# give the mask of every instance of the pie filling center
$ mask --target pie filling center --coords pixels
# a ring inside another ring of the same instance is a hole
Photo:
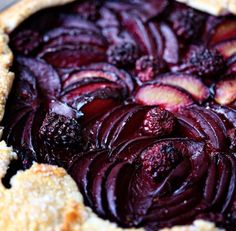
[[[160,0],[127,0],[123,1],[86,1],[41,11],[32,16],[19,26],[10,36],[10,45],[15,57],[12,69],[17,75],[7,106],[5,117],[2,124],[5,128],[4,137],[8,144],[13,146],[19,157],[19,168],[29,168],[34,161],[58,165],[64,167],[77,183],[86,203],[101,217],[116,222],[123,227],[143,227],[151,231],[175,225],[191,224],[194,219],[203,219],[215,222],[219,226],[231,230],[236,226],[236,58],[236,17],[231,15],[220,17],[215,17],[195,10],[174,1]]]

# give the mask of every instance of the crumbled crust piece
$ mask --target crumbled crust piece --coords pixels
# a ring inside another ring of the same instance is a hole
[[[229,13],[231,13],[236,14],[236,0],[177,0],[177,1],[185,3],[190,6],[199,10],[207,12],[214,15],[223,15]]]
[[[12,160],[17,158],[16,152],[15,154],[12,149],[12,148],[6,146],[6,143],[3,141],[1,141],[0,144],[0,179],[2,179],[6,173],[9,165],[11,161]]]

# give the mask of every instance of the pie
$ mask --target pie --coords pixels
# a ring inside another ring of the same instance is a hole
[[[0,145],[0,175],[3,184],[0,189],[3,200],[0,215],[0,220],[7,224],[7,230],[109,230],[137,229],[150,231],[163,230],[235,230],[236,224],[236,30],[235,1],[218,1],[206,7],[206,1],[187,1],[190,6],[176,1],[160,0],[88,1],[56,0],[23,0],[0,15],[0,110],[3,141]]]

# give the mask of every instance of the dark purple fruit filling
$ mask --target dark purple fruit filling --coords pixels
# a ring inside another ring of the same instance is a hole
[[[215,78],[215,74],[216,75],[222,74],[222,73],[225,69],[226,64],[224,59],[220,52],[214,49],[207,49],[204,47],[200,47],[195,50],[190,56],[187,64],[188,68],[187,72],[206,78],[211,78],[209,77]]]
[[[189,9],[184,9],[174,12],[171,18],[172,24],[173,24],[173,28],[177,35],[182,39],[186,40],[187,41],[196,38],[203,28],[205,19],[204,15],[199,13],[195,10],[188,8]]]
[[[141,159],[144,170],[151,176],[155,179],[157,180],[162,178],[166,176],[170,171],[176,167],[176,166],[180,161],[182,157],[182,154],[178,153],[178,150],[177,150],[173,147],[171,143],[169,143],[160,145],[159,144],[151,146],[141,155]]]
[[[107,52],[108,60],[108,62],[117,66],[128,66],[134,64],[136,60],[138,57],[138,51],[137,46],[131,43],[125,42],[124,43],[110,46]]]
[[[10,44],[15,56],[15,60],[12,69],[16,74],[14,86],[7,104],[6,114],[2,124],[5,128],[4,137],[8,144],[13,146],[19,157],[20,168],[29,168],[34,161],[64,166],[76,181],[86,203],[101,217],[116,222],[123,227],[143,227],[152,231],[165,227],[189,224],[199,218],[215,222],[219,226],[233,231],[236,224],[236,82],[235,69],[236,17],[231,15],[218,18],[192,9],[182,4],[165,0],[155,0],[93,1],[88,0],[38,12],[23,23],[10,35]],[[6,186],[10,177],[17,169],[13,169],[5,181]]]
[[[175,128],[176,122],[175,116],[170,112],[164,109],[157,107],[151,109],[147,112],[143,121],[142,130],[142,134],[145,135],[149,135],[159,137],[167,136],[171,134]]]
[[[73,118],[69,118],[62,115],[57,114],[53,112],[48,112],[50,113],[47,113],[41,127],[40,126],[39,133],[39,138],[51,144],[66,146],[77,145],[81,143],[81,129],[79,123]]]
[[[146,82],[154,79],[157,75],[167,71],[167,67],[165,62],[161,59],[157,57],[154,58],[153,56],[143,56],[137,60],[135,69],[138,80],[139,80],[142,82]]]

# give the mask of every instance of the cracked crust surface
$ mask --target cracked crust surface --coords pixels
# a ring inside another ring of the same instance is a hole
[[[0,195],[1,199],[0,208],[0,230],[33,230],[87,231],[121,231],[126,229],[117,228],[117,225],[99,218],[88,208],[84,206],[83,199],[71,177],[61,168],[53,166],[39,164],[35,163],[29,170],[18,172],[11,180],[11,189],[6,189],[0,182]],[[22,0],[7,10],[0,14],[0,121],[2,119],[8,94],[9,94],[13,81],[15,75],[10,70],[13,60],[13,56],[8,46],[9,39],[7,34],[14,30],[19,24],[32,14],[44,8],[60,5],[74,1],[74,0]],[[228,11],[236,13],[236,0],[211,0],[207,1],[203,0],[179,0],[185,2],[191,6],[217,15]],[[189,226],[178,226],[168,229],[164,229],[161,231],[221,231],[212,223],[198,220]],[[16,158],[16,154],[2,141],[0,144],[0,178],[3,178],[8,168],[10,161]],[[3,130],[0,126],[0,135]],[[139,229],[129,229],[130,231]]]

